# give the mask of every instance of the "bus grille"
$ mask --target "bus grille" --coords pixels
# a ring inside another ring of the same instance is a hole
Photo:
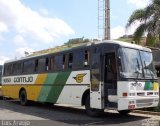
[[[145,99],[141,100],[136,100],[136,103],[137,107],[141,107],[150,106],[153,104],[153,99]]]

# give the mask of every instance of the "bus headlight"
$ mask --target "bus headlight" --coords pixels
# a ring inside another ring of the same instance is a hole
[[[127,97],[128,95],[128,93],[127,92],[123,92],[122,96]]]
[[[135,96],[135,93],[129,93],[129,96]]]
[[[158,92],[154,92],[154,95],[159,95],[159,93]]]

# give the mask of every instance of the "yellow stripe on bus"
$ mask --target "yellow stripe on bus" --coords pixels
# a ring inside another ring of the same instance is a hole
[[[27,88],[27,92],[28,94],[27,95],[29,100],[32,100],[37,101],[37,99],[41,90],[42,87],[47,77],[47,74],[39,74],[37,77],[36,81],[35,82],[34,86],[28,86]]]
[[[154,91],[158,91],[159,87],[159,84],[156,82],[154,82],[154,88],[153,86],[154,90]]]

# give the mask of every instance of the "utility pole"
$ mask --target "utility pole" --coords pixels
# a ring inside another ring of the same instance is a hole
[[[98,38],[101,40],[110,40],[110,0],[98,0]]]
[[[105,0],[105,22],[104,35],[104,40],[110,40],[110,0]]]

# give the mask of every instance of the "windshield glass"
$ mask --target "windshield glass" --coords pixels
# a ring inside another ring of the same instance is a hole
[[[144,72],[145,78],[152,78],[150,77],[155,78],[156,78],[155,73],[155,71],[153,65],[153,60],[152,53],[141,51],[140,50],[140,54],[142,61],[143,68]]]
[[[156,78],[156,75],[154,71],[155,71],[153,65],[153,60],[152,53],[138,50],[137,49],[125,48],[120,48],[119,51],[119,57],[121,61],[120,73],[122,77],[127,78],[147,78],[152,79]]]

